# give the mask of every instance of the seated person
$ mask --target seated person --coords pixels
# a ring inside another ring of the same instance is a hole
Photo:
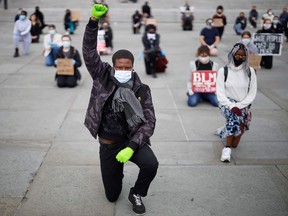
[[[200,40],[201,45],[205,45],[209,47],[210,51],[210,55],[212,56],[216,56],[218,52],[216,47],[220,40],[219,33],[217,29],[213,27],[212,26],[213,20],[210,18],[206,20],[206,27],[204,27],[201,31],[199,40]]]
[[[193,71],[206,70],[210,70],[217,71],[218,69],[218,64],[210,60],[210,51],[208,47],[204,45],[203,45],[198,48],[197,55],[198,59],[195,61],[191,61],[190,63],[189,74],[189,78],[187,83],[187,87],[188,93],[187,92],[188,98],[188,106],[195,107],[200,101],[202,99],[209,102],[214,106],[217,107],[218,105],[218,101],[216,96],[215,93],[199,93],[193,92],[192,87],[192,73]]]
[[[54,66],[55,57],[58,50],[62,43],[61,39],[62,35],[57,33],[55,25],[49,25],[48,28],[49,33],[48,34],[44,36],[44,43],[43,41],[44,46],[44,50],[45,64],[48,66]]]
[[[77,84],[77,80],[81,80],[81,75],[78,69],[82,64],[80,56],[78,51],[72,46],[71,45],[71,37],[68,35],[63,35],[62,38],[62,42],[63,46],[57,51],[56,56],[55,64],[57,67],[58,63],[58,59],[61,58],[71,59],[71,61],[74,67],[74,75],[60,75],[56,73],[57,86],[60,87],[69,87],[71,88],[76,86]]]
[[[244,12],[240,12],[239,16],[236,18],[234,26],[234,29],[237,35],[241,35],[244,31],[246,27],[247,23],[247,18],[245,16]]]

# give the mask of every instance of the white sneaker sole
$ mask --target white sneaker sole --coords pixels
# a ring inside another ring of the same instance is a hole
[[[220,161],[221,160],[223,162],[230,162],[231,158],[231,156],[229,157],[221,157]]]

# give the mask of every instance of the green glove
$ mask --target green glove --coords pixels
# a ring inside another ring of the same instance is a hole
[[[122,150],[117,154],[116,158],[118,162],[122,163],[126,163],[132,156],[134,152],[134,150],[129,147],[126,147],[126,148]]]
[[[92,13],[92,17],[99,19],[106,13],[108,9],[105,5],[99,4],[94,4],[93,6]]]

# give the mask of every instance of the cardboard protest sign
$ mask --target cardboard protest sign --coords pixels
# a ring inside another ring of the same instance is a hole
[[[252,54],[250,55],[249,56],[249,66],[256,70],[259,70],[260,68],[260,64],[262,57],[262,56]]]
[[[71,17],[72,21],[81,21],[83,19],[82,15],[82,11],[80,10],[74,10],[72,11],[71,12]]]
[[[98,31],[97,44],[97,50],[98,52],[102,52],[106,51],[106,44],[104,36],[105,35],[105,31],[104,30],[100,30]]]
[[[216,27],[223,27],[224,26],[223,21],[221,18],[214,18],[213,21],[213,26]]]
[[[74,75],[74,67],[72,63],[72,59],[66,58],[58,58],[57,61],[58,61],[57,68],[57,72],[56,70],[57,75],[61,75],[72,76]]]
[[[146,20],[145,26],[146,25],[147,25],[151,24],[157,26],[157,22],[158,23],[156,19],[153,19],[149,18],[147,19]]]
[[[192,90],[193,92],[202,93],[214,93],[216,90],[216,83],[217,73],[216,71],[204,70],[201,70],[197,71],[193,71],[192,74]]]
[[[259,51],[259,55],[264,56],[277,56],[281,55],[283,38],[283,34],[277,33],[254,33],[253,36],[253,41],[254,43],[257,47]]]

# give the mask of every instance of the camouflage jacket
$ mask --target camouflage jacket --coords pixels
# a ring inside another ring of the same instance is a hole
[[[90,99],[87,110],[84,124],[88,129],[93,137],[96,139],[102,115],[102,109],[106,101],[117,86],[116,85],[111,78],[110,72],[113,68],[109,63],[101,61],[100,57],[96,49],[97,45],[98,25],[98,21],[89,20],[85,30],[83,42],[83,55],[86,66],[93,80],[93,84]],[[145,144],[150,144],[149,138],[151,137],[154,131],[156,121],[153,103],[152,102],[151,92],[149,86],[142,83],[136,72],[134,72],[134,82],[132,90],[134,91],[137,98],[139,99],[143,109],[143,112],[147,122],[143,123],[132,129],[129,135],[129,142],[128,146],[135,150]]]

